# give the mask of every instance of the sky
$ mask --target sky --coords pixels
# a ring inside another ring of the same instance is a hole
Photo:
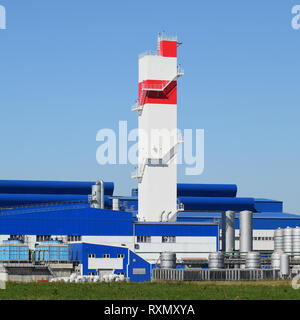
[[[6,11],[7,29],[0,32],[0,179],[59,180],[93,181],[100,178],[115,182],[115,194],[128,195],[137,182],[131,179],[132,165],[99,165],[96,160],[96,152],[100,142],[95,140],[97,132],[103,128],[118,129],[119,120],[127,120],[129,130],[137,127],[137,115],[130,110],[138,94],[138,55],[146,50],[156,50],[157,36],[162,30],[171,35],[176,34],[183,44],[179,47],[179,61],[185,72],[178,82],[178,128],[205,129],[205,170],[200,176],[186,176],[184,164],[178,167],[178,181],[190,183],[234,183],[238,185],[238,196],[247,197],[267,198],[284,201],[284,212],[300,213],[299,168],[300,114],[299,75],[300,31],[291,27],[292,9],[300,0],[255,0],[251,1],[231,0],[159,1],[43,0],[0,0]]]

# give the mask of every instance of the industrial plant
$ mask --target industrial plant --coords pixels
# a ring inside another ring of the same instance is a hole
[[[136,179],[138,187],[131,190],[131,196],[117,195],[114,191],[114,182],[103,181],[100,175],[97,181],[84,182],[76,181],[40,181],[0,180],[0,281],[36,281],[40,280],[73,282],[124,281],[138,282],[168,280],[184,281],[219,280],[246,280],[283,279],[290,278],[300,270],[300,216],[283,212],[283,203],[276,200],[238,197],[238,187],[234,184],[193,184],[177,183],[177,145],[184,142],[173,132],[177,132],[177,85],[184,73],[177,63],[178,37],[169,37],[163,34],[158,37],[158,51],[148,52],[139,56],[138,102],[132,108],[138,118],[138,128],[146,134],[138,136],[138,169],[131,177]],[[146,140],[153,130],[163,130],[171,135],[171,142],[163,139]]]

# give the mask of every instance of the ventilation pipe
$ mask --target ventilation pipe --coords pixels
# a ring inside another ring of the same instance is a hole
[[[227,211],[222,213],[222,251],[227,252],[233,252],[235,249],[235,212],[233,211]]]
[[[245,210],[240,212],[239,217],[240,238],[240,253],[244,255],[245,254],[252,251],[253,245],[253,238],[252,217],[252,212],[250,211]]]
[[[96,181],[95,185],[92,186],[92,194],[91,207],[93,208],[104,209],[104,182],[102,179],[98,179],[100,180]]]
[[[112,201],[112,210],[117,211],[121,210],[120,209],[120,199],[118,198],[113,198]]]

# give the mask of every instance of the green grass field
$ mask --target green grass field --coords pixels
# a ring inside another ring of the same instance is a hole
[[[96,300],[169,300],[211,300],[223,299],[230,300],[262,300],[285,299],[291,300],[300,299],[300,290],[294,290],[291,285],[290,281],[267,281],[262,282],[217,282],[213,283],[209,282],[194,282],[186,283],[173,282],[157,283],[88,283],[84,284],[62,283],[50,283],[46,282],[38,283],[6,283],[6,290],[0,290],[0,299],[9,300],[11,299],[16,300],[24,299],[31,300],[85,300],[89,299]]]

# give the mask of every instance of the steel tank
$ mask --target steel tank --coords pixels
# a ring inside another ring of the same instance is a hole
[[[299,258],[300,256],[300,228],[298,227],[297,227],[292,230],[292,243],[293,241],[292,248],[293,256]]]
[[[290,272],[289,263],[289,255],[285,253],[284,253],[280,255],[280,273],[282,277],[285,277],[289,276]]]
[[[256,269],[260,268],[260,253],[258,252],[248,252],[246,256],[246,269]]]
[[[221,252],[214,252],[209,254],[209,269],[224,269],[224,254]]]
[[[281,250],[277,250],[279,251],[274,251],[272,255],[271,256],[271,268],[276,270],[280,270],[280,257],[282,253],[283,255],[283,251]]]
[[[235,249],[235,212],[233,211],[227,211],[222,213],[222,251],[227,252],[233,252]]]
[[[284,250],[283,249],[283,229],[279,228],[274,231],[274,251]]]
[[[288,227],[283,230],[283,251],[288,254],[292,254],[293,250],[293,229],[289,227]]]
[[[252,212],[250,211],[241,211],[239,215],[239,221],[240,227],[239,225],[240,231],[240,252],[242,255],[246,255],[247,253],[252,251],[253,243],[253,235],[252,237],[253,232],[252,223]]]
[[[175,269],[176,267],[176,253],[170,252],[162,252],[160,255],[160,265],[161,269]]]

